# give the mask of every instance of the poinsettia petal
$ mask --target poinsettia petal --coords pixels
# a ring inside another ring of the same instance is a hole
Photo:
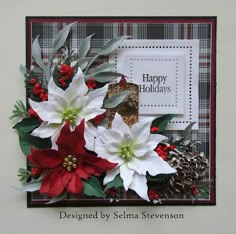
[[[151,134],[150,133],[149,138],[148,140],[145,144],[151,148],[151,149],[155,149],[159,143],[167,139],[168,139],[168,138],[160,134]]]
[[[96,139],[95,142],[95,151],[98,155],[98,157],[100,157],[114,163],[123,164],[124,160],[123,158],[119,157],[119,155],[118,154],[114,152],[110,152],[107,146],[102,143],[100,139]]]
[[[40,189],[40,193],[42,194],[46,193],[49,197],[54,197],[59,195],[64,191],[64,187],[60,178],[60,171],[54,171],[56,172],[52,172],[49,176],[47,175],[43,178],[42,183],[42,185]]]
[[[107,171],[110,170],[116,166],[117,164],[101,158],[99,158],[93,155],[89,154],[85,155],[86,154],[79,156],[83,158],[83,166],[85,171],[87,171],[87,172],[98,176]]]
[[[90,120],[94,118],[99,115],[103,114],[106,110],[104,109],[93,108],[92,110],[89,105],[81,111],[81,114],[86,121]]]
[[[144,120],[139,122],[138,122],[134,124],[131,128],[131,134],[132,138],[136,140],[136,141],[140,143],[144,143],[148,140],[150,133],[150,127],[152,122],[150,121]]]
[[[123,185],[126,191],[127,191],[129,187],[132,182],[133,177],[134,173],[134,171],[129,169],[127,165],[128,164],[124,164],[120,166],[120,177],[121,177],[123,181]]]
[[[30,105],[32,108],[38,115],[42,120],[47,122],[50,123],[61,123],[61,113],[54,107],[58,105],[58,102],[54,101],[48,102],[50,101],[40,102],[36,102],[30,99],[29,100]]]
[[[48,86],[48,99],[49,101],[57,99],[59,97],[61,97],[61,99],[64,95],[64,90],[63,90],[56,85],[52,77],[49,81]]]
[[[64,187],[66,187],[71,179],[72,177],[72,173],[64,169],[61,171],[60,178]]]
[[[85,143],[85,148],[91,151],[94,151],[95,143],[95,139],[98,135],[98,133],[97,128],[94,127],[92,123],[88,122],[86,122],[85,125],[84,137],[85,139],[86,145]]]
[[[150,201],[150,200],[147,193],[148,189],[147,184],[147,180],[145,176],[140,175],[136,173],[133,175],[133,179],[132,182],[129,187],[131,189],[135,191],[139,196],[145,200]]]
[[[65,91],[64,97],[68,102],[69,104],[74,99],[78,97],[80,97],[84,95],[88,92],[88,88],[85,82],[83,73],[79,67],[78,70],[76,74],[72,79],[72,81],[69,86]]]
[[[88,174],[87,171],[85,171],[83,167],[77,167],[76,171],[75,172],[79,177],[87,180],[90,176],[89,172]]]
[[[150,175],[154,176],[160,174],[169,174],[176,173],[176,170],[169,166],[169,164],[156,154],[157,153],[153,151],[149,151],[142,159],[141,162],[140,162],[142,166],[141,165],[142,174],[145,174],[147,171]]]
[[[46,122],[42,122],[41,125],[32,132],[31,135],[42,138],[47,138],[53,136],[57,131],[57,129],[61,127],[61,124],[52,124],[50,125]]]
[[[120,115],[121,114],[116,113],[114,118],[112,122],[112,129],[120,133],[122,136],[126,134],[126,135],[130,135],[130,129],[126,123],[125,123]]]
[[[100,140],[104,143],[108,143],[107,144],[115,142],[121,142],[122,138],[122,135],[118,132],[112,129],[107,129],[103,127],[99,126],[97,128]]]
[[[60,164],[61,162],[62,164],[62,157],[58,152],[58,151],[50,149],[45,149],[41,150],[31,149],[31,156],[27,158],[30,160],[32,160],[32,162],[37,162],[38,167],[40,164],[40,168],[54,168]]]
[[[83,137],[84,131],[84,121],[82,121],[80,125],[77,126],[73,132],[71,132],[70,127],[70,123],[68,122],[64,125],[58,138],[56,144],[58,145],[58,149],[61,155],[68,155],[70,154],[75,155],[82,151],[84,152],[83,148],[85,144],[84,135]]]
[[[92,109],[97,108],[101,108],[103,106],[103,102],[105,97],[107,93],[108,88],[108,84],[104,86],[105,87],[95,89],[95,90],[89,92],[87,95],[89,98],[89,107]]]
[[[135,156],[140,157],[144,156],[148,151],[152,150],[148,145],[144,143],[139,143],[141,144],[135,144],[133,147],[133,151]]]
[[[141,175],[142,173],[142,168],[141,170],[142,164],[141,164],[142,162],[139,158],[133,157],[132,160],[130,160],[127,164],[127,165],[130,169],[135,171],[139,174]],[[143,175],[146,175],[146,171],[145,174]]]
[[[72,177],[66,188],[68,192],[74,194],[78,194],[82,193],[83,189],[83,184],[81,179],[80,176],[79,176],[75,173],[73,173]]]
[[[120,173],[120,167],[115,167],[117,168],[114,168],[108,171],[107,172],[103,182],[104,185],[114,180],[116,176]]]

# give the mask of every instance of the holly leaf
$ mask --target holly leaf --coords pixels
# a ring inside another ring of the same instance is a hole
[[[132,92],[133,91],[125,91],[118,93],[109,98],[104,101],[104,103],[103,107],[106,108],[113,108],[117,106],[125,100]]]
[[[53,53],[56,53],[60,48],[64,46],[66,40],[72,27],[76,22],[69,24],[65,26],[62,30],[58,32],[53,43]]]
[[[51,142],[50,138],[44,138],[44,139],[37,137],[35,137],[29,134],[19,131],[18,130],[19,141],[22,152],[26,155],[29,155],[31,152],[30,148],[32,147],[36,149],[40,149],[51,148]]]
[[[105,196],[105,195],[102,189],[98,179],[97,178],[92,176],[89,180],[83,180],[83,191],[85,195],[91,196],[100,197],[104,198]]]
[[[40,123],[38,119],[32,118],[24,118],[22,121],[13,126],[13,129],[17,129],[17,130],[22,132],[23,133],[29,133],[34,130],[34,129],[40,125]]]
[[[111,188],[118,188],[123,186],[123,181],[121,177],[119,176],[121,175],[117,175],[114,180],[108,183],[107,184],[105,188],[105,191]]]
[[[84,39],[81,43],[79,49],[79,54],[78,52],[79,58],[80,59],[86,57],[86,56],[90,49],[91,39],[94,35],[95,34],[93,34],[89,36]]]
[[[164,131],[166,128],[169,122],[175,115],[171,114],[168,114],[164,115],[155,119],[156,120],[153,120],[151,127],[151,128],[153,127],[157,127],[159,129],[157,133],[159,134],[159,133]],[[154,132],[153,134],[155,134]]]

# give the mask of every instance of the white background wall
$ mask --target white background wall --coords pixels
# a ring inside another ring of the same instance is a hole
[[[172,0],[147,0],[143,1],[133,0],[96,0],[92,1],[70,0],[40,0],[36,1],[30,0],[8,0],[1,1],[0,8],[0,118],[0,223],[0,234],[33,234],[92,233],[101,234],[134,233],[138,234],[145,233],[154,233],[167,234],[178,233],[185,234],[189,233],[194,234],[223,233],[228,234],[235,233],[235,196],[236,190],[235,179],[236,151],[235,147],[236,117],[236,107],[235,103],[236,93],[236,61],[235,57],[236,49],[236,16],[235,12],[236,4],[234,0]],[[201,16],[218,16],[217,43],[217,206],[207,207],[151,207],[87,208],[42,208],[26,209],[26,194],[15,191],[11,186],[17,184],[18,180],[16,175],[19,167],[23,167],[25,162],[18,145],[17,134],[11,130],[11,125],[8,119],[16,99],[24,100],[25,96],[24,83],[18,68],[19,64],[25,64],[25,16],[77,16]],[[115,220],[105,221],[100,219],[80,222],[76,220],[60,220],[58,213],[62,211],[88,213],[96,210],[110,213],[124,210],[130,213],[145,211],[156,213],[184,213],[184,220]]]

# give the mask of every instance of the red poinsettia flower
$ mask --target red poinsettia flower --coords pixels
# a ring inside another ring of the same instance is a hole
[[[92,154],[87,152],[84,148],[85,144],[84,133],[84,121],[82,121],[80,125],[77,126],[75,130],[71,132],[69,123],[65,125],[62,129],[59,137],[56,143],[58,147],[58,150],[50,149],[45,149],[41,150],[31,149],[31,155],[28,156],[28,160],[36,167],[43,170],[47,169],[48,171],[45,175],[42,180],[42,184],[40,190],[40,194],[46,194],[50,197],[54,197],[59,195],[66,189],[68,193],[76,194],[80,194],[83,190],[83,184],[82,179],[87,180],[92,175],[98,176],[107,171],[115,167],[116,164],[103,159],[99,158]]]

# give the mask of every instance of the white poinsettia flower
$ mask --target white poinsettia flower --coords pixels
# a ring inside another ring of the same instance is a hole
[[[48,101],[40,102],[36,102],[29,99],[30,105],[43,121],[40,126],[33,131],[31,135],[37,136],[43,138],[51,137],[54,148],[55,146],[55,142],[60,133],[61,129],[67,121],[70,121],[72,131],[84,118],[85,122],[85,132],[86,146],[89,150],[93,150],[94,137],[96,134],[96,130],[91,123],[86,121],[93,119],[98,115],[103,114],[106,110],[102,108],[103,102],[107,92],[108,86],[109,85],[105,85],[104,87],[89,91],[87,86],[85,82],[83,73],[79,67],[78,72],[73,78],[68,88],[64,90],[58,87],[53,80],[53,78],[50,79],[48,86]]]
[[[169,166],[169,164],[160,157],[157,154],[154,150],[158,143],[166,139],[163,135],[155,134],[150,134],[150,129],[151,123],[150,119],[143,120],[135,124],[130,128],[125,124],[121,116],[116,112],[111,129],[107,129],[102,127],[98,127],[98,136],[95,142],[95,151],[99,157],[106,159],[111,162],[119,164],[113,169],[108,171],[104,179],[104,185],[111,181],[120,173],[120,175],[123,180],[123,185],[126,191],[129,189],[133,190],[142,198],[149,201],[147,190],[148,190],[146,177],[147,171],[151,176],[155,176],[159,174],[171,174],[176,172],[176,170]]]

